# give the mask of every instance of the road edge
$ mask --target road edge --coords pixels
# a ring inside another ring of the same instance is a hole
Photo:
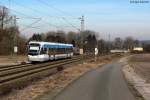
[[[150,100],[144,93],[146,93],[142,90],[144,90],[142,85],[140,85],[142,81],[144,84],[145,80],[141,78],[138,74],[135,73],[133,68],[128,64],[127,63],[124,67],[123,65],[122,72],[123,70],[123,74],[129,87],[129,88],[131,91],[135,96],[137,100]]]

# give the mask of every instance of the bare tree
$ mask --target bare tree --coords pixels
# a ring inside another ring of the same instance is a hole
[[[133,50],[134,46],[134,39],[131,37],[127,37],[124,41],[124,48],[126,49]]]
[[[33,34],[31,38],[30,37],[29,41],[42,41],[42,35],[40,34],[35,34],[37,33]]]
[[[4,7],[0,7],[0,28],[3,29],[4,27],[4,22],[7,16],[8,16],[8,12],[6,8]]]
[[[98,46],[99,54],[102,54],[109,53],[109,47],[110,43],[109,42],[102,39],[98,40]]]
[[[9,11],[8,8],[4,7],[5,6],[0,6],[0,29],[2,29],[10,27],[15,26],[14,23],[15,25],[14,21],[16,21],[12,18],[14,17],[9,15]]]
[[[123,47],[123,40],[119,37],[117,37],[116,39],[115,37],[114,44],[115,49],[122,49]]]

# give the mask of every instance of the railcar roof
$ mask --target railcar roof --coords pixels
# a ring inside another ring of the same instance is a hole
[[[33,43],[37,43],[42,45],[46,44],[51,45],[57,45],[70,46],[74,46],[72,44],[68,44],[60,43],[48,42],[42,42],[34,41],[30,41],[29,44]]]

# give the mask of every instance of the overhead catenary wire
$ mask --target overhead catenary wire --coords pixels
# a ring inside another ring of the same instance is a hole
[[[70,15],[70,14],[59,9],[53,6],[42,0],[35,0],[41,3],[49,8],[51,8],[65,15]],[[72,27],[77,30],[80,31],[80,29],[79,29],[74,25],[68,21],[66,21],[68,20],[64,17],[61,18]],[[71,15],[73,18],[75,17]],[[76,18],[74,19],[78,19],[80,18]]]
[[[30,26],[30,28],[36,29],[40,29],[40,26]],[[26,27],[29,25],[23,24],[19,24]]]
[[[31,27],[35,24],[36,24],[43,19],[40,19],[32,23],[20,31],[22,31],[22,32],[27,29]]]
[[[79,30],[77,27],[67,20],[69,18],[61,17],[53,16],[46,13],[45,13],[48,17],[55,18],[63,19],[69,26],[77,30]],[[21,12],[15,10],[11,8],[10,10],[23,16],[24,16],[24,18],[32,19],[36,19],[37,20],[29,25],[32,25],[33,28],[33,24],[38,22],[39,20],[40,19],[42,18],[38,18],[37,18],[29,16]],[[66,14],[70,15],[69,14],[53,6],[49,4],[44,1],[40,0],[35,0],[40,2],[41,2],[41,3],[50,8],[52,8],[56,10],[61,13],[66,15]],[[11,0],[11,3],[13,3],[20,6],[21,7],[27,8],[28,9],[32,11],[40,14],[43,13],[42,11],[34,9],[30,7],[27,7],[21,4],[16,2],[17,1]],[[47,24],[56,28],[63,28],[59,26],[58,26],[43,20],[40,20],[41,21],[43,21],[47,23]],[[75,18],[73,19],[77,19],[79,18]],[[67,25],[66,27],[68,27]],[[28,28],[30,28],[29,26]]]
[[[30,10],[31,11],[35,12],[39,14],[43,13],[45,12],[42,12],[38,10],[34,9],[30,7],[27,7],[13,0],[11,0],[11,2],[17,5],[26,9],[26,8]],[[53,16],[48,13],[49,14],[45,13],[47,16],[51,18],[56,18],[61,19],[65,17],[63,17]],[[61,27],[47,22],[48,24],[48,25],[52,26],[56,28],[63,28]],[[41,16],[40,15],[40,17],[41,17]],[[46,21],[45,20],[45,22],[46,22]],[[66,27],[67,27],[67,26],[66,25]]]
[[[25,31],[26,29],[31,28],[30,25],[33,27],[33,25],[37,23],[42,20],[41,18],[37,18],[29,16],[21,12],[15,10],[11,8],[10,10],[14,12],[23,16],[25,17],[21,17],[21,18],[28,19],[35,19],[37,21],[35,21],[29,25],[26,26],[29,26],[25,28],[20,31]],[[60,28],[60,27],[52,24],[45,21],[47,23],[48,23],[49,26],[52,26],[56,28]],[[2,3],[1,0],[0,3]],[[8,7],[7,9],[9,9]],[[20,19],[20,18],[19,18],[19,19]]]
[[[12,3],[26,9],[30,9],[29,10],[35,13],[39,14],[43,13],[41,14],[45,14],[49,17],[54,18],[63,18],[58,16],[53,16],[48,13],[45,13],[39,10],[37,10],[33,8],[24,6],[24,5],[17,2],[13,0],[12,1]]]
[[[34,9],[30,7],[27,7],[23,5],[12,0],[13,4],[14,2],[15,4],[28,9],[39,14],[44,13],[44,12]],[[46,13],[44,14],[47,14],[48,17],[53,18],[58,18],[59,20],[63,18],[64,17],[53,16],[48,13],[49,14]],[[51,26],[53,26],[57,28],[61,28],[62,27],[52,24],[51,24],[45,21],[47,23]],[[67,25],[66,27],[68,27]]]
[[[11,8],[6,8],[10,10],[23,16],[26,18],[33,19],[41,19],[39,18],[33,17],[25,14],[16,10]],[[1,1],[0,2],[1,4],[5,4]],[[5,6],[7,7],[6,4]]]
[[[74,16],[69,13],[66,12],[53,6],[54,5],[51,5],[48,3],[42,0],[35,0],[37,1],[48,7],[53,9],[65,15],[68,15],[73,17],[74,19]]]
[[[67,20],[65,19],[67,18],[64,18],[62,19],[74,28],[79,31],[80,31],[80,29],[74,25],[72,24]]]
[[[54,18],[60,18],[61,19],[65,17],[72,19],[79,19],[74,17],[75,16],[70,17],[66,16],[55,16],[48,14],[50,13],[45,13],[39,10],[37,10],[33,8],[24,6],[24,5],[17,2],[13,0],[11,0],[11,2],[17,5],[26,9],[28,9],[34,12],[35,13],[41,14],[41,13],[45,14],[49,17]],[[46,4],[47,3],[45,3],[42,1],[39,1],[44,3],[45,6]],[[53,8],[58,10],[59,11],[57,8],[53,7]],[[63,11],[59,10],[62,12],[63,12]],[[48,5],[51,6],[48,4],[46,5]],[[65,13],[66,12],[64,12],[64,13]]]

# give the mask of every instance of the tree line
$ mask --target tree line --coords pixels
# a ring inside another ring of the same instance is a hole
[[[27,52],[27,45],[29,41],[44,41],[48,42],[67,43],[72,44],[77,48],[83,48],[85,53],[94,53],[95,48],[98,48],[100,54],[107,53],[112,49],[122,49],[131,50],[135,47],[141,46],[141,42],[131,37],[127,37],[124,39],[118,37],[113,40],[107,41],[101,38],[97,32],[89,30],[86,30],[82,32],[72,32],[74,31],[66,32],[60,30],[58,31],[51,31],[44,33],[36,33],[28,39],[21,36],[19,29],[19,28],[16,24],[15,20],[16,20],[14,16],[10,15],[9,11],[7,8],[0,6],[0,55],[9,55],[14,53],[14,46],[18,46],[18,54],[26,54]],[[143,46],[147,48],[148,51],[148,49],[147,45],[146,45]]]
[[[86,31],[79,33],[81,32],[75,32],[69,31],[71,32],[57,31],[50,31],[46,33],[38,34],[33,34],[33,36],[27,41],[44,41],[49,42],[64,43],[73,44],[74,47],[79,48],[84,48],[84,51],[89,52],[93,52],[94,48],[95,49],[97,42],[98,38],[96,37],[97,33],[93,31],[89,30],[86,30]]]
[[[8,55],[13,54],[13,53],[14,46],[18,46],[20,50],[19,51],[18,53],[21,54],[25,53],[26,43],[26,39],[25,39],[21,36],[20,35],[19,29],[17,25],[16,26],[15,16],[13,16],[9,14],[9,10],[6,7],[0,6],[0,55]]]
[[[66,43],[72,44],[77,48],[83,48],[85,53],[93,53],[95,52],[95,48],[98,48],[100,54],[107,53],[109,53],[111,49],[116,49],[123,50],[121,49],[128,50],[133,50],[134,47],[138,47],[142,45],[141,44],[140,41],[133,38],[129,36],[124,39],[123,39],[119,37],[115,38],[114,40],[108,41],[105,40],[100,38],[98,33],[95,32],[90,30],[86,30],[86,31],[80,33],[74,32],[67,32],[67,33],[63,31],[50,31],[46,33],[38,34],[33,34],[33,36],[28,40],[31,41],[44,41],[49,42]]]

